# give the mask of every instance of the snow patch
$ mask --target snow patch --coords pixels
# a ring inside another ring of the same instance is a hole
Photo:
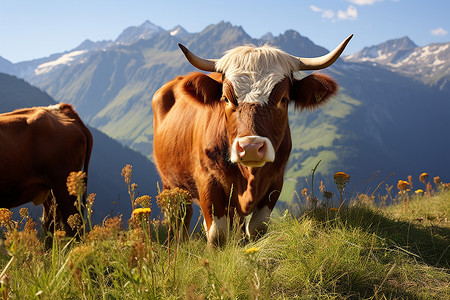
[[[35,75],[40,75],[49,72],[54,68],[63,65],[68,65],[79,56],[84,54],[88,51],[86,50],[78,50],[80,51],[75,51],[65,54],[64,54],[57,59],[56,60],[41,64],[34,71]]]
[[[180,27],[179,27],[174,30],[170,32],[170,35],[173,36],[177,35],[180,31]]]

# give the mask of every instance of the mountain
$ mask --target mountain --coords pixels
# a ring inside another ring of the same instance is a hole
[[[419,47],[407,37],[390,41],[374,46],[365,48],[359,52],[344,58],[346,62],[365,62],[376,63],[392,71],[421,81],[426,84],[437,88],[450,94],[450,43],[431,44],[423,47]]]
[[[0,70],[4,70],[3,71],[8,73],[12,73],[14,69],[14,64],[0,56]]]
[[[263,42],[252,38],[239,26],[233,26],[230,22],[221,22],[207,27],[199,33],[188,33],[180,27],[157,33],[153,30],[151,35],[130,45],[115,44],[107,49],[87,51],[85,47],[78,47],[58,57],[54,60],[37,66],[32,74],[23,78],[46,91],[59,101],[73,103],[86,122],[126,145],[150,157],[152,149],[152,125],[151,98],[156,90],[178,74],[184,74],[195,70],[180,53],[177,43],[182,42],[201,56],[215,58],[220,57],[224,51],[241,44],[263,44]],[[294,31],[290,30],[273,38],[273,43],[295,55],[313,56],[315,54],[325,54],[327,50],[314,44],[310,40]],[[120,35],[131,32],[129,28]],[[139,37],[135,31],[134,39]],[[142,25],[135,28],[146,28]]]
[[[115,41],[116,43],[127,44],[131,44],[141,39],[147,39],[158,33],[165,31],[165,30],[149,21],[147,21],[139,26],[132,26],[125,29],[118,37]]]
[[[450,177],[450,158],[446,153],[450,143],[446,132],[450,126],[450,103],[448,94],[420,82],[391,71],[364,63],[340,63],[324,71],[337,80],[341,87],[341,91],[337,97],[319,111],[289,114],[293,140],[293,148],[286,175],[286,184],[284,188],[285,197],[307,186],[303,178],[308,178],[317,162],[321,159],[316,178],[316,182],[323,180],[326,187],[333,187],[332,175],[338,171],[344,171],[351,175],[352,186],[349,190],[349,194],[360,192],[372,193],[378,184],[381,184],[378,193],[386,194],[385,188],[386,184],[395,185],[399,179],[404,179],[411,174],[416,188],[425,188],[417,179],[422,172],[427,172],[448,181]]]
[[[382,64],[393,64],[409,55],[414,49],[418,47],[415,43],[406,36],[399,39],[390,40],[375,46],[367,47],[356,53],[345,58],[346,61],[355,62],[374,62]]]
[[[79,45],[79,46],[72,50],[73,51],[80,51],[85,50],[92,51],[101,50],[105,50],[115,45],[115,43],[111,41],[106,40],[102,41],[94,42],[88,39],[86,39],[86,40]]]
[[[123,214],[125,222],[130,217],[131,213],[131,205],[124,179],[121,175],[122,168],[127,164],[133,165],[133,173],[132,180],[139,185],[137,190],[140,195],[145,194],[150,194],[153,198],[156,194],[158,176],[154,166],[151,162],[142,155],[122,145],[95,128],[88,126],[94,138],[94,143],[89,168],[88,193],[96,193],[96,198],[93,218],[95,223],[100,223],[108,215],[114,215]],[[23,80],[6,74],[0,73],[0,113],[8,112],[21,108],[52,105],[56,103],[48,94],[30,85]],[[153,216],[157,216],[158,210],[155,206]]]
[[[274,38],[273,34],[271,32],[267,32],[267,33],[261,36],[260,39],[260,40],[265,41],[272,41]]]
[[[446,151],[450,143],[445,137],[450,126],[449,119],[450,103],[446,86],[446,70],[432,68],[433,64],[445,66],[450,60],[446,56],[446,45],[418,47],[407,37],[367,48],[359,54],[339,60],[331,67],[321,71],[336,78],[341,87],[341,93],[322,109],[314,112],[289,112],[293,141],[291,160],[288,164],[283,198],[287,199],[306,186],[305,179],[310,176],[312,168],[322,159],[316,174],[318,182],[323,179],[327,186],[334,185],[331,179],[333,172],[346,171],[352,175],[352,185],[359,191],[368,191],[394,171],[397,175],[384,183],[392,184],[410,174],[415,176],[425,171],[448,180],[450,172],[446,166],[450,165]],[[144,25],[125,30],[121,35],[137,41],[128,44],[114,43],[105,48],[89,49],[82,47],[45,59],[23,78],[44,90],[58,101],[72,103],[87,123],[151,159],[153,137],[151,99],[155,91],[166,82],[177,76],[197,70],[188,63],[178,48],[177,43],[182,43],[199,55],[208,58],[218,58],[227,50],[235,46],[249,43],[258,45],[267,43],[267,39],[254,39],[240,27],[224,21],[211,25],[197,33],[183,32],[180,26],[170,30],[153,30],[149,21],[149,35],[142,35],[138,29]],[[270,37],[270,43],[294,55],[310,57],[323,55],[329,51],[295,31],[288,30],[282,34]],[[415,75],[406,71],[408,57],[422,64]],[[52,63],[57,66],[44,73],[35,72]],[[432,78],[436,81],[425,82],[423,78]],[[85,51],[77,56],[77,51]],[[425,61],[426,57],[434,62]]]
[[[180,38],[185,38],[189,36],[191,34],[185,30],[182,26],[179,25],[170,30],[170,35],[172,36],[176,36]]]

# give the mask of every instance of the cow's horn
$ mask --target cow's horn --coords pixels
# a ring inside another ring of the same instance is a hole
[[[183,52],[188,61],[195,67],[201,70],[210,72],[214,72],[216,71],[215,66],[215,62],[216,64],[217,60],[211,59],[207,59],[201,58],[197,56],[194,54],[184,46],[182,44],[178,43],[178,45]]]
[[[333,64],[337,60],[344,50],[346,46],[350,40],[353,36],[353,34],[347,38],[338,46],[334,50],[327,54],[323,56],[314,58],[302,58],[298,57],[300,62],[298,71],[303,70],[317,70],[325,68]]]

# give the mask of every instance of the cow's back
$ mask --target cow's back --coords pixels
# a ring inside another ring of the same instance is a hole
[[[70,172],[81,170],[85,163],[89,159],[92,146],[92,136],[71,106],[66,104],[59,104],[48,107],[40,107],[20,110],[0,115],[0,199],[2,207],[13,207],[32,201],[36,204],[40,204],[47,199],[50,189],[60,189],[65,188],[65,182]]]

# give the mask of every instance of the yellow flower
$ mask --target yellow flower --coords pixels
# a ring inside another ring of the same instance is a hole
[[[306,197],[308,193],[308,189],[306,188],[304,188],[301,192],[302,195]]]
[[[148,208],[138,208],[134,210],[133,209],[132,215],[135,216],[142,214],[149,214],[151,213],[151,209],[147,207]]]
[[[9,209],[5,208],[0,208],[0,225],[4,225],[8,224],[11,220],[12,214],[13,214]]]
[[[349,182],[351,176],[343,172],[336,172],[334,176],[334,181],[336,185],[339,190],[343,190],[344,189],[347,182]]]
[[[144,195],[139,197],[135,200],[135,204],[138,205],[140,205],[142,207],[149,207],[151,203],[151,197],[147,195]]]
[[[433,180],[436,185],[438,185],[441,181],[440,182],[440,178],[441,177],[437,176],[436,177],[435,176]]]
[[[132,166],[129,164],[127,164],[122,170],[121,175],[124,177],[125,183],[130,184],[131,180],[132,172]]]
[[[67,183],[66,184],[68,189],[69,195],[78,196],[82,197],[81,196],[85,194],[86,190],[86,187],[85,180],[87,177],[85,172],[80,171],[78,172],[71,172],[68,177],[67,179]]]
[[[403,180],[399,180],[397,186],[400,191],[402,191],[406,190],[409,185],[409,183],[408,182]]]
[[[419,189],[415,191],[416,194],[420,194],[425,192],[421,189]]]
[[[66,236],[66,232],[62,230],[58,230],[54,232],[54,236],[57,240],[58,241],[62,241]]]
[[[25,218],[29,216],[29,213],[28,208],[24,207],[20,209],[19,212],[19,213],[22,218]]]
[[[245,250],[245,254],[253,254],[259,251],[261,249],[258,247],[253,247],[249,248]]]
[[[419,180],[423,183],[426,183],[427,179],[428,179],[429,175],[428,173],[423,173],[419,176]]]

